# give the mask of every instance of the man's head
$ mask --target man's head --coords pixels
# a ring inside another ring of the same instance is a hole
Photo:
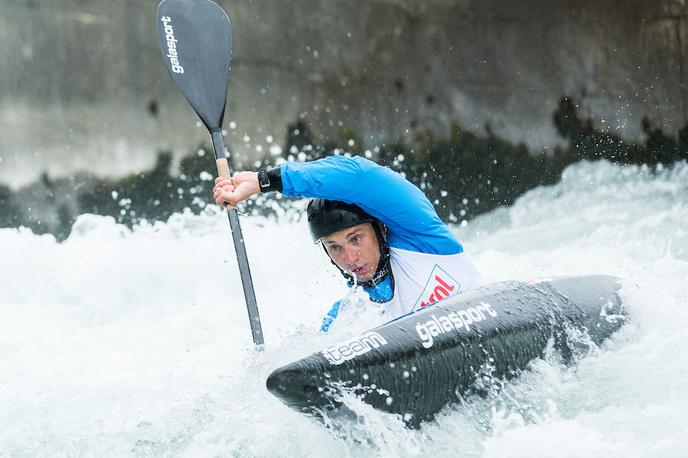
[[[324,249],[332,261],[349,281],[369,286],[373,286],[378,282],[388,273],[389,265],[388,259],[389,255],[382,224],[377,220],[357,206],[343,202],[321,199],[310,200],[307,211],[308,220],[314,242],[322,242]]]

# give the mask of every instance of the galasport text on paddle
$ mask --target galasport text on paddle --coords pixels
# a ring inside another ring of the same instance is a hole
[[[157,28],[160,48],[164,62],[172,78],[211,134],[218,174],[222,178],[230,178],[230,171],[221,133],[225,109],[232,50],[231,27],[228,16],[222,8],[210,0],[163,0],[157,8]],[[236,208],[227,203],[226,207],[239,268],[254,344],[261,349],[264,343],[261,324],[246,251]]]

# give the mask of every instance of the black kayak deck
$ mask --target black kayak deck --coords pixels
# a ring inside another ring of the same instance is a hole
[[[433,419],[435,414],[448,404],[460,401],[461,397],[476,391],[476,382],[482,366],[489,362],[492,378],[508,379],[525,369],[531,361],[542,356],[550,342],[566,358],[571,356],[572,348],[566,333],[573,329],[586,332],[592,342],[598,345],[623,325],[626,316],[619,294],[620,282],[616,277],[595,275],[589,276],[553,278],[526,282],[508,281],[480,287],[388,323],[277,369],[267,379],[267,389],[288,405],[303,412],[320,416],[324,412],[344,408],[338,399],[342,389],[352,392],[377,409],[401,415],[409,426],[417,426],[420,422]]]

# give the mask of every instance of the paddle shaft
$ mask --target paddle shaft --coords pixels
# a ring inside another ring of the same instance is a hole
[[[260,348],[264,346],[264,341],[261,323],[246,250],[238,214],[236,208],[228,204],[226,208],[232,235],[246,303],[253,340],[254,344]],[[225,153],[223,140],[220,129],[211,129],[211,133],[218,174],[221,178],[230,178],[230,171],[228,161]]]

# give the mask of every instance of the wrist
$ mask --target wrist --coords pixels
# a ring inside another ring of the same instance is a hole
[[[275,191],[282,192],[282,185],[281,172],[280,167],[276,167],[272,169],[268,170],[260,169],[257,174],[260,192],[268,192]]]

